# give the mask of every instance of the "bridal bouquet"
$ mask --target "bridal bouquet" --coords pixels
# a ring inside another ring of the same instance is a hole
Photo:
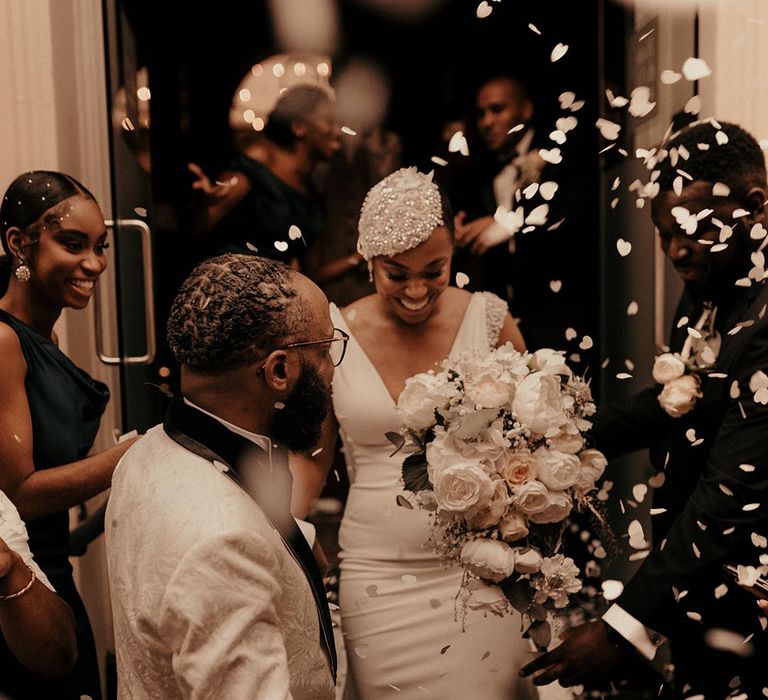
[[[550,612],[567,607],[570,595],[582,588],[578,566],[560,551],[565,519],[574,508],[589,506],[589,496],[607,463],[601,452],[585,448],[584,432],[592,426],[588,419],[595,411],[588,383],[573,374],[564,362],[564,353],[548,349],[521,354],[509,343],[482,357],[464,357],[445,361],[440,372],[421,373],[408,379],[396,407],[404,425],[400,432],[386,434],[394,445],[408,453],[402,468],[404,487],[413,498],[398,497],[400,505],[412,508],[413,502],[432,513],[430,543],[445,562],[462,566],[464,573],[458,597],[464,607],[504,614],[512,606],[522,612],[528,635],[541,650],[550,645]]]

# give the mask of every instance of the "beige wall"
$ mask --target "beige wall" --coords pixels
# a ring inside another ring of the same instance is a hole
[[[106,217],[110,218],[108,133],[101,0],[0,0],[0,91],[3,101],[0,117],[0,191],[4,191],[12,179],[26,170],[37,169],[61,170],[73,175],[89,187],[101,204]],[[116,369],[104,366],[96,359],[92,311],[65,312],[57,325],[62,349],[80,366],[111,386],[113,396],[97,439],[97,449],[112,443],[111,431],[119,425],[119,378]],[[101,658],[105,648],[112,645],[112,631],[103,536],[92,544],[86,556],[73,560],[77,582],[89,612]],[[88,504],[90,509],[103,500],[103,496]]]

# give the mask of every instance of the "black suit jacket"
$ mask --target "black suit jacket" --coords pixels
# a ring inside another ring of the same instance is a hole
[[[666,480],[654,496],[654,506],[668,510],[654,517],[654,547],[616,602],[640,622],[672,639],[688,634],[694,624],[697,636],[704,636],[706,627],[726,627],[743,635],[756,634],[752,642],[765,644],[755,603],[748,594],[735,587],[723,595],[716,595],[717,587],[731,580],[723,570],[724,563],[757,564],[759,555],[768,551],[760,546],[759,535],[765,535],[768,491],[768,406],[756,402],[748,384],[756,371],[768,372],[768,286],[763,284],[739,291],[729,303],[717,305],[722,345],[712,376],[703,380],[702,395],[692,412],[678,419],[669,417],[657,401],[660,385],[640,393],[627,403],[598,410],[592,438],[609,457],[649,446],[653,464]],[[684,315],[694,320],[700,311],[687,296],[682,297],[675,321]],[[670,348],[679,352],[685,339],[686,328],[677,329],[675,322]]]

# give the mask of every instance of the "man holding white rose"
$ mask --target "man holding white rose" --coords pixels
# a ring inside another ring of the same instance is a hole
[[[657,647],[669,638],[675,667],[675,693],[696,698],[761,697],[768,682],[759,660],[767,658],[766,620],[755,607],[753,599],[724,570],[724,564],[743,564],[753,574],[767,570],[768,548],[765,498],[768,493],[768,366],[768,290],[762,249],[766,240],[766,169],[762,152],[756,140],[736,125],[710,121],[696,123],[673,135],[660,151],[650,153],[648,166],[654,173],[645,189],[663,250],[685,282],[670,341],[670,351],[657,358],[653,372],[657,385],[622,405],[599,409],[593,432],[595,446],[610,457],[648,447],[660,486],[654,496],[653,545],[643,564],[602,619],[571,629],[561,646],[524,667],[522,676],[541,671],[534,681],[540,685],[559,679],[563,686],[609,679],[621,662],[638,653],[652,660]]]

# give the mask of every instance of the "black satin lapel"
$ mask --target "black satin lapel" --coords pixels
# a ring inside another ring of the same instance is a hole
[[[310,585],[317,608],[321,631],[321,641],[328,657],[335,680],[337,664],[332,625],[322,576],[312,551],[290,512],[292,478],[288,465],[287,452],[279,448],[273,451],[271,462],[266,452],[244,437],[227,429],[223,424],[184,402],[180,397],[170,402],[163,428],[170,438],[186,449],[212,462],[217,460],[229,468],[224,473],[238,483],[260,507],[280,534],[286,546],[303,571]]]

